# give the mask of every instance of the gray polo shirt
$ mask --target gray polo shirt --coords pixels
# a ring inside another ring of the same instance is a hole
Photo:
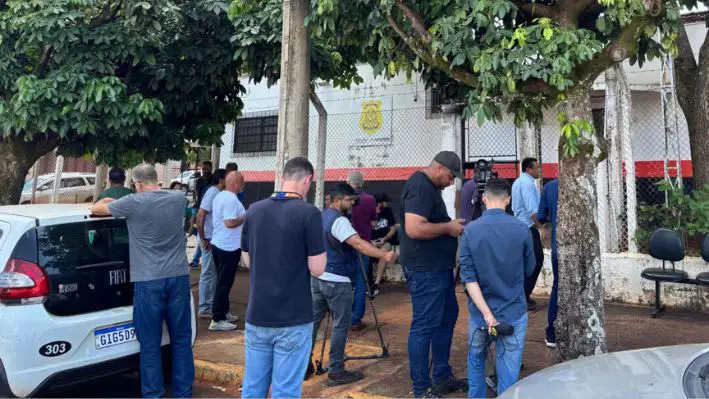
[[[185,239],[183,228],[186,200],[184,194],[170,190],[156,190],[127,196],[108,204],[109,209],[114,217],[122,217],[126,219],[129,235],[130,272],[131,282],[141,282],[161,279],[185,275],[189,273],[185,249]]]

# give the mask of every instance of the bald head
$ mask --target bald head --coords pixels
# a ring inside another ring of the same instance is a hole
[[[245,180],[242,174],[238,171],[231,171],[226,175],[225,184],[225,189],[236,194],[241,192],[243,189],[245,184]]]

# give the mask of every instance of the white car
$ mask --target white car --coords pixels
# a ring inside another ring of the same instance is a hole
[[[586,357],[559,364],[540,371],[525,378],[506,390],[499,398],[505,399],[518,398],[672,398],[709,398],[709,344],[689,344],[618,352]]]
[[[58,202],[71,204],[78,203],[92,203],[95,185],[95,173],[70,172],[60,174],[61,178]],[[47,204],[52,202],[53,191],[54,187],[54,174],[45,174],[37,177],[37,186],[34,204]],[[24,184],[20,201],[21,204],[27,204],[31,203],[34,178]]]
[[[178,183],[182,185],[184,190],[189,192],[193,192],[196,187],[196,180],[201,177],[201,172],[198,170],[186,170],[179,175],[175,178],[171,180],[169,188],[174,190]]]
[[[86,205],[20,205],[0,207],[0,397],[11,396],[23,397],[62,391],[71,386],[92,380],[137,369],[139,364],[139,347],[133,325],[133,285],[129,280],[128,234],[125,220],[110,218],[90,218]],[[164,371],[168,378],[171,355],[167,330],[164,325],[162,344]],[[192,300],[192,344],[196,336],[196,322]]]

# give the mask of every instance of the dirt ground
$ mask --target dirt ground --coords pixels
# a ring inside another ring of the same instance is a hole
[[[390,397],[412,397],[407,358],[407,343],[411,314],[411,303],[407,288],[402,285],[386,284],[381,287],[381,294],[373,301],[391,357],[386,359],[347,362],[347,368],[365,373],[366,378],[359,383],[341,387],[329,388],[325,385],[326,375],[316,377],[305,383],[303,395],[307,397],[321,397],[344,396],[353,391]],[[618,351],[660,346],[695,343],[709,343],[709,315],[680,310],[669,309],[659,319],[651,319],[651,308],[607,303],[605,309],[608,346],[610,351]],[[243,365],[244,359],[243,334],[243,320],[239,321],[240,329],[232,332],[208,332],[208,320],[199,320],[195,359]],[[524,352],[522,378],[530,374],[555,364],[554,353],[544,345],[544,332],[547,322],[547,298],[536,298],[538,310],[529,314],[529,324]],[[466,377],[468,311],[465,296],[459,288],[457,294],[460,310],[451,352],[451,364],[456,375]],[[381,350],[369,303],[364,321],[368,324],[367,329],[349,335],[347,350],[348,355],[379,354]],[[248,271],[240,270],[231,293],[232,313],[244,317],[248,295]],[[196,297],[198,271],[193,271],[192,278]],[[223,387],[237,396],[239,387]],[[321,344],[318,340],[315,353],[318,358]],[[325,352],[326,365],[328,348]]]

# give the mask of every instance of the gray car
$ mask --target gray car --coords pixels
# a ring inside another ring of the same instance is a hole
[[[625,351],[587,357],[559,364],[530,375],[505,391],[499,398],[507,399],[515,398],[662,398],[709,397],[709,344],[692,344]]]

